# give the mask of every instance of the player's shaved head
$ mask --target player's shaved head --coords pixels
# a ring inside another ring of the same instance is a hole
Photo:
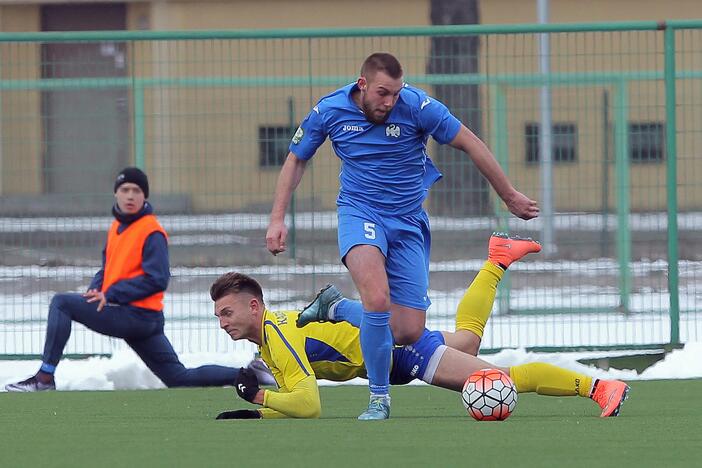
[[[371,80],[379,71],[384,73],[393,79],[398,79],[402,78],[403,74],[402,66],[395,56],[388,53],[379,52],[373,54],[366,58],[361,67],[360,76],[364,77],[368,80]]]
[[[248,293],[258,299],[263,303],[263,294],[261,286],[256,280],[249,276],[241,273],[233,272],[229,272],[219,277],[212,285],[210,289],[210,293],[211,299],[215,302],[227,295],[232,294]]]

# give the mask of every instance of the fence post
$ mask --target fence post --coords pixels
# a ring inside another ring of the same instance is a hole
[[[668,278],[670,326],[670,344],[679,344],[680,340],[679,329],[679,303],[678,260],[677,191],[677,156],[676,133],[676,91],[675,38],[675,29],[667,24],[664,34],[664,61],[665,65],[664,74],[666,118],[666,180],[667,202],[668,266]]]
[[[628,146],[628,83],[622,78],[616,85],[615,108],[615,170],[617,209],[617,253],[619,262],[620,302],[620,307],[623,312],[629,312],[629,307],[631,284],[630,272],[631,244],[631,236],[629,223],[630,207],[630,167]]]
[[[507,175],[509,171],[508,138],[507,109],[505,95],[501,84],[491,85],[492,100],[494,107],[492,126],[492,140],[491,144],[492,150],[498,162]],[[500,313],[507,313],[510,309],[510,296],[511,284],[509,271],[507,271],[500,282],[497,294],[497,302]],[[503,207],[501,199],[497,198],[495,204],[495,213],[497,217],[499,231],[509,232],[509,214]]]
[[[135,83],[132,88],[134,104],[134,148],[135,166],[145,171],[145,125],[144,102],[144,86],[140,83]]]
[[[291,221],[289,233],[290,257],[296,259],[297,242],[296,229],[296,209],[297,211],[295,193],[293,192],[290,205],[290,211]],[[296,130],[296,123],[294,101],[294,96],[288,96],[288,122],[290,130],[290,136],[292,137]]]

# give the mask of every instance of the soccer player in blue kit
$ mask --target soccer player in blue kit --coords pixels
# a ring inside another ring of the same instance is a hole
[[[275,255],[285,251],[287,234],[284,217],[292,195],[303,175],[307,162],[326,139],[330,139],[336,155],[342,160],[338,205],[338,241],[341,259],[348,269],[358,291],[365,312],[360,326],[361,349],[367,370],[371,395],[367,410],[358,417],[362,420],[378,420],[390,418],[389,375],[393,344],[411,344],[418,340],[424,331],[428,298],[430,235],[428,217],[422,207],[429,188],[442,176],[427,155],[427,140],[430,135],[440,144],[448,144],[467,153],[513,214],[523,219],[538,217],[538,204],[514,188],[485,144],[448,111],[446,106],[420,90],[404,83],[402,66],[392,54],[375,52],[363,62],[358,80],[322,98],[306,117],[292,138],[289,153],[279,175],[266,238],[268,250]]]

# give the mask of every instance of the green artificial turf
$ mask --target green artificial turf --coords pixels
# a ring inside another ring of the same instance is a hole
[[[504,422],[476,422],[466,415],[458,394],[426,386],[393,387],[392,419],[385,421],[360,422],[355,419],[367,403],[366,387],[343,386],[321,388],[323,414],[320,420],[213,420],[221,410],[253,407],[237,398],[232,389],[178,389],[143,391],[83,392],[49,392],[34,394],[0,394],[0,467],[48,466],[192,466],[196,467],[303,466],[373,466],[558,467],[698,466],[702,455],[702,380],[633,382],[630,396],[618,418],[599,419],[599,408],[590,400],[576,397],[560,398],[522,394],[514,414]]]

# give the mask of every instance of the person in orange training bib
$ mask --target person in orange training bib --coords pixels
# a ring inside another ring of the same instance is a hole
[[[86,293],[63,293],[54,295],[49,308],[47,332],[41,367],[35,375],[23,381],[7,385],[6,390],[12,392],[31,392],[56,389],[54,373],[70,336],[72,323],[76,321],[101,334],[122,339],[135,351],[153,373],[169,387],[233,385],[240,369],[214,365],[209,365],[188,369],[180,361],[164,332],[163,298],[170,279],[168,244],[168,236],[156,217],[152,205],[148,202],[149,186],[146,174],[136,167],[127,167],[118,174],[114,186],[116,202],[111,211],[115,218],[108,232],[101,268],[94,277]],[[266,378],[259,368],[257,373]]]

